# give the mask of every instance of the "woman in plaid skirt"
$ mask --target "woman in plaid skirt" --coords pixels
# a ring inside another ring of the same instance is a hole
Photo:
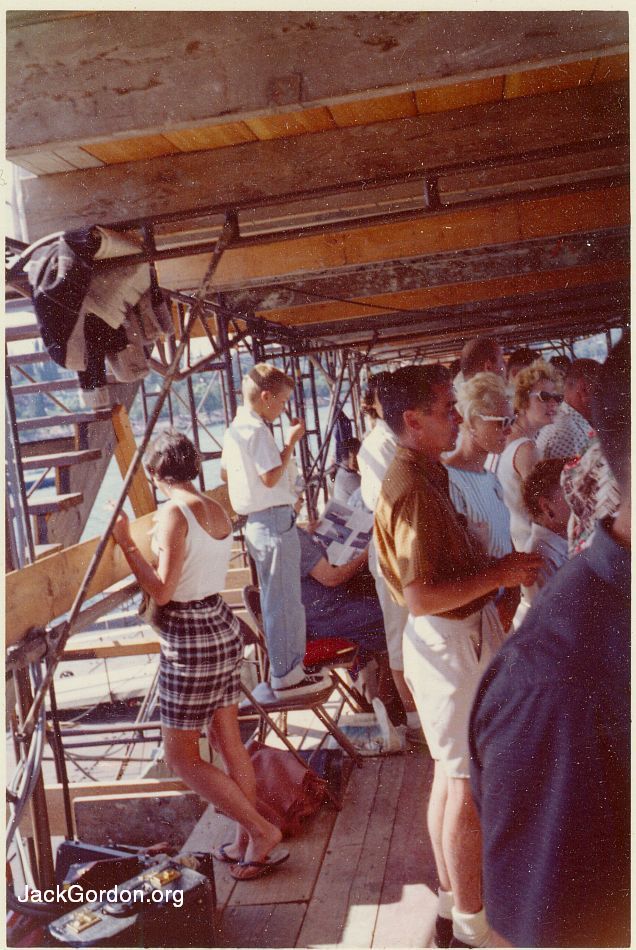
[[[219,847],[214,856],[231,864],[231,874],[238,880],[254,879],[288,858],[288,852],[277,847],[282,837],[279,829],[264,819],[256,809],[256,785],[252,762],[241,740],[238,724],[239,679],[243,648],[239,622],[219,594],[224,586],[232,545],[232,524],[224,509],[193,486],[200,464],[198,453],[189,439],[175,430],[166,430],[156,439],[145,460],[150,478],[168,499],[158,514],[152,547],[157,559],[156,567],[147,562],[133,541],[127,516],[121,513],[112,532],[115,541],[121,546],[128,563],[144,591],[156,603],[152,623],[158,631],[161,645],[159,684],[163,741],[167,764],[192,789],[237,823],[234,841]],[[220,752],[226,772],[200,759],[199,738],[204,726],[211,745]]]

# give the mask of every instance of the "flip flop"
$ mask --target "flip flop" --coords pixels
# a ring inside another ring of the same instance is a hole
[[[286,849],[277,848],[267,856],[265,860],[260,862],[256,861],[247,862],[241,861],[234,863],[230,869],[230,873],[233,878],[238,881],[246,881],[256,879],[268,873],[276,867],[286,861],[290,855]]]
[[[211,852],[214,859],[220,862],[231,864],[237,863],[237,859],[228,855],[225,849],[231,846],[232,842],[227,842],[220,845]]]

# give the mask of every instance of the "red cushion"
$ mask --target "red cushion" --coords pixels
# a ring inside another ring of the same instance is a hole
[[[337,660],[340,657],[349,653],[355,649],[355,644],[347,639],[338,637],[336,638],[324,638],[308,642],[304,659],[304,666],[310,667],[318,664]]]

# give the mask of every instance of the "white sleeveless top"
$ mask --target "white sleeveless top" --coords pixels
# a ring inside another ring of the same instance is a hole
[[[186,519],[188,528],[185,544],[185,558],[180,578],[172,598],[173,601],[182,602],[202,599],[218,593],[224,589],[231,553],[233,538],[231,522],[228,517],[228,535],[222,539],[213,538],[203,529],[190,509],[186,504],[174,501]],[[156,538],[156,532],[161,515],[161,510],[157,515],[151,546],[154,554],[158,555],[159,550]]]
[[[523,501],[521,491],[522,481],[515,469],[513,462],[517,449],[524,443],[533,441],[526,437],[522,437],[511,441],[497,458],[495,471],[503,489],[504,501],[510,512],[510,531],[513,544],[517,551],[523,551],[530,537],[531,527],[531,522]]]

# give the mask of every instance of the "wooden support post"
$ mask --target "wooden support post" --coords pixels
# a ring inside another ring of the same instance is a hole
[[[126,476],[137,447],[127,410],[124,405],[116,405],[113,409],[112,421],[116,440],[115,454],[122,477]],[[135,516],[140,517],[156,510],[156,504],[149,484],[142,467],[138,467],[130,486],[129,497]]]
[[[34,839],[37,861],[37,879],[40,889],[44,889],[55,884],[53,856],[48,808],[42,774],[37,779],[31,798],[30,807],[31,833]],[[31,686],[26,670],[20,670],[15,677],[17,699],[21,725],[24,720],[31,705],[33,697]]]

